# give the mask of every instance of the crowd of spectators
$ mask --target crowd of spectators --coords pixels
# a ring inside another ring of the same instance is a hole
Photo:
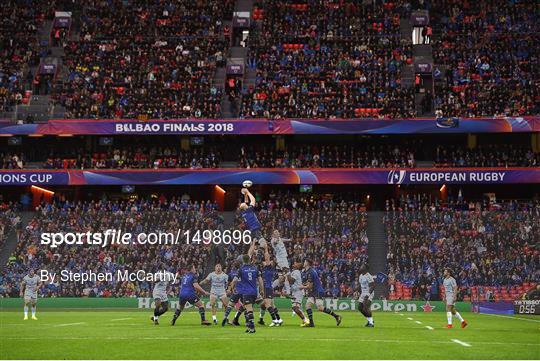
[[[53,248],[39,244],[41,232],[103,232],[108,229],[122,230],[122,232],[129,232],[136,237],[143,232],[172,232],[205,229],[218,229],[223,222],[218,213],[216,204],[209,201],[191,201],[184,198],[167,200],[129,202],[125,201],[67,202],[40,205],[37,209],[34,217],[27,225],[15,252],[2,274],[3,281],[0,285],[0,297],[11,296],[18,296],[20,283],[29,268],[39,269],[45,267],[52,272],[67,270],[75,273],[92,272],[106,272],[146,270],[152,272],[167,270],[174,272],[188,270],[193,264],[203,274],[211,249],[203,244],[189,244],[183,240],[177,244],[161,245],[136,244],[124,245],[110,245],[103,247],[96,245],[63,245]],[[114,282],[87,282],[83,284],[76,282],[44,282],[39,292],[40,296],[49,297],[67,296],[116,297],[152,297],[152,284],[148,282]],[[169,291],[175,296],[178,292],[178,284]]]
[[[435,107],[448,116],[520,116],[540,113],[540,58],[540,25],[537,18],[538,4],[534,1],[507,1],[485,0],[479,1],[437,0],[432,2],[430,17],[436,32],[440,33],[439,39],[433,43],[433,55],[435,64],[444,66],[446,71],[442,80],[443,85],[436,90]]]
[[[305,145],[301,146],[293,145],[279,151],[272,147],[241,147],[239,166],[243,168],[256,168],[260,167],[279,168],[380,168],[415,167],[415,161],[414,152],[410,149],[396,146],[380,145]]]
[[[0,249],[2,248],[10,231],[14,229],[19,229],[19,225],[21,221],[19,212],[21,207],[16,203],[10,202],[1,202],[0,205]]]
[[[25,158],[24,154],[16,152],[9,152],[3,153],[4,152],[0,153],[0,169],[23,169],[25,165]]]
[[[540,153],[534,151],[529,147],[507,145],[501,144],[495,145],[481,146],[471,149],[454,146],[438,146],[436,150],[435,159],[435,166],[438,167],[538,167],[540,164]]]
[[[410,9],[404,1],[389,1],[382,4],[360,2],[349,0],[337,1],[309,0],[299,5],[276,0],[268,0],[258,9],[260,14],[248,40],[249,45],[248,66],[256,71],[256,85],[243,90],[241,117],[288,118],[352,118],[362,116],[408,117],[415,115],[413,91],[401,86],[401,68],[406,63],[411,63],[412,53],[410,41],[401,39],[400,18],[408,16]]]
[[[37,29],[46,17],[49,9],[47,2],[38,2],[30,0],[4,0],[0,7],[0,112],[7,111],[12,111],[14,106],[21,103],[26,89],[30,89],[33,79],[33,75],[29,68],[39,63],[40,46],[38,40]]]
[[[43,168],[48,169],[150,169],[173,168],[188,168],[192,169],[209,168],[218,168],[220,163],[221,153],[219,149],[215,149],[211,147],[203,148],[193,148],[189,150],[183,150],[176,147],[129,147],[115,148],[108,151],[95,152],[91,154],[83,151],[79,152],[72,152],[71,156],[51,154],[44,163]]]
[[[539,251],[537,244],[540,238],[540,228],[537,221],[540,216],[540,204],[536,201],[521,203],[515,201],[503,202],[496,202],[485,200],[481,202],[465,202],[459,199],[446,203],[437,201],[426,195],[409,195],[398,200],[387,202],[387,211],[384,222],[388,239],[388,268],[391,287],[390,297],[395,296],[395,284],[404,284],[409,291],[408,297],[430,300],[439,299],[441,295],[442,275],[444,268],[449,267],[458,283],[460,292],[457,299],[461,300],[474,298],[471,290],[476,290],[476,286],[504,288],[512,289],[526,283],[540,282]]]
[[[68,80],[56,95],[57,102],[67,108],[66,118],[178,118],[195,117],[216,118],[220,116],[221,89],[212,84],[216,67],[225,65],[224,58],[229,45],[223,34],[223,20],[232,18],[234,0],[149,2],[140,0],[127,2],[120,0],[106,1],[96,0],[85,3],[83,18],[81,20],[80,40],[67,43],[64,49],[66,54],[64,61],[69,70]]]

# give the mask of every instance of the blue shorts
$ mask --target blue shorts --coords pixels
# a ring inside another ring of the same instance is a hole
[[[255,304],[255,303],[257,299],[257,295],[249,294],[243,294],[242,297],[242,303],[245,305],[251,304]]]
[[[236,304],[239,300],[240,302],[242,298],[241,294],[237,293],[236,293],[231,296],[230,301],[232,304]]]
[[[267,299],[271,299],[274,298],[273,288],[269,287],[271,288],[266,288],[264,289],[264,293],[263,298]]]
[[[179,302],[180,306],[184,307],[186,303],[191,303],[189,304],[194,305],[199,301],[200,301],[199,297],[195,295],[196,296],[191,295],[193,296],[180,296],[179,298]]]

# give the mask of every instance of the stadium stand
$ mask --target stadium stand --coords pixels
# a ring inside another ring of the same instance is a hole
[[[536,283],[540,277],[540,269],[537,262],[538,250],[534,247],[540,236],[540,230],[536,221],[540,214],[539,201],[524,203],[513,201],[494,205],[487,202],[477,203],[457,200],[447,204],[437,202],[425,195],[406,196],[396,201],[387,201],[385,224],[387,230],[389,251],[388,256],[390,299],[438,299],[442,291],[442,285],[439,278],[444,268],[449,267],[457,271],[454,275],[460,286],[459,299],[472,300],[485,299],[488,290],[494,299],[512,300]]]
[[[462,145],[408,141],[384,142],[380,141],[307,143],[303,142],[291,142],[278,148],[274,142],[260,140],[246,141],[236,137],[237,142],[229,142],[219,139],[215,142],[208,140],[204,144],[182,148],[175,142],[160,141],[159,146],[151,141],[139,141],[135,139],[108,146],[81,147],[80,143],[66,142],[66,146],[51,144],[37,148],[31,145],[16,148],[11,152],[0,153],[0,169],[137,169],[188,168],[193,169],[235,167],[252,169],[257,168],[416,168],[419,161],[423,166],[444,167],[537,167],[540,163],[540,154],[530,146],[518,144],[484,144],[471,148]]]
[[[38,268],[43,265],[52,270],[69,270],[76,273],[84,270],[109,271],[138,269],[142,267],[156,271],[166,269],[174,271],[188,269],[193,263],[202,273],[209,253],[209,247],[183,243],[166,246],[113,246],[103,247],[88,245],[75,246],[65,245],[53,248],[40,246],[40,233],[45,232],[75,232],[100,231],[108,229],[119,229],[136,234],[149,229],[159,230],[202,229],[206,226],[217,228],[221,223],[215,204],[209,201],[201,202],[188,200],[184,198],[163,202],[120,202],[110,201],[46,204],[39,206],[34,217],[26,227],[15,252],[15,259],[5,267],[3,273],[4,281],[0,287],[0,296],[17,296],[19,284],[26,271],[30,267]],[[45,297],[68,296],[117,297],[122,296],[151,296],[151,285],[147,283],[134,284],[129,282],[101,282],[81,284],[76,282],[45,283],[40,293]],[[177,294],[176,288],[170,294]]]
[[[178,118],[195,117],[216,118],[220,116],[221,89],[212,84],[216,66],[223,66],[223,57],[228,48],[229,44],[223,33],[223,19],[231,19],[234,1],[182,2],[162,2],[132,1],[128,6],[122,1],[96,2],[84,9],[79,41],[72,41],[66,44],[64,61],[69,69],[68,82],[55,95],[57,104],[67,107],[66,118]]]
[[[539,71],[540,35],[540,26],[537,20],[538,3],[534,1],[474,1],[436,0],[432,2],[431,20],[438,35],[433,47],[433,57],[436,64],[440,64],[446,68],[442,85],[436,90],[435,107],[442,110],[445,115],[470,117],[481,116],[520,116],[540,113],[540,75]]]
[[[285,118],[351,118],[365,116],[407,117],[415,115],[412,91],[401,86],[400,70],[403,64],[411,62],[412,51],[410,41],[402,39],[399,29],[401,16],[407,16],[408,12],[401,2],[386,2],[383,6],[372,4],[360,6],[356,1],[329,2],[314,0],[296,4],[274,0],[264,2],[255,11],[256,26],[248,41],[249,48],[248,65],[257,72],[255,86],[243,90],[241,116],[248,117]]]
[[[0,114],[5,111],[10,111],[17,105],[27,101],[31,91],[27,92],[32,86],[35,74],[29,69],[39,63],[40,55],[40,46],[37,35],[37,29],[49,13],[50,7],[54,2],[39,2],[33,6],[26,6],[29,1],[6,0],[1,3],[0,14],[1,18],[0,27]]]

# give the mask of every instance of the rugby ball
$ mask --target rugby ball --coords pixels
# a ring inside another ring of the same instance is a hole
[[[246,181],[243,181],[242,185],[244,188],[248,188],[252,186],[253,184],[253,182],[249,180],[244,180]]]

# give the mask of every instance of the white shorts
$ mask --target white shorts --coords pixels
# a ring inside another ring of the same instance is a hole
[[[362,293],[359,298],[359,302],[362,303],[365,297],[368,296],[369,301],[372,301],[374,297],[374,292],[370,293]]]
[[[296,291],[292,293],[292,299],[291,301],[293,306],[296,305],[302,305],[302,303],[304,295],[302,291]]]
[[[35,294],[25,294],[24,297],[24,302],[26,303],[37,302],[37,295]]]
[[[224,290],[222,291],[212,291],[211,289],[210,296],[211,297],[216,297],[218,299],[223,298],[221,297],[226,296],[226,292]]]
[[[288,259],[285,257],[278,257],[277,259],[276,257],[276,261],[278,269],[282,270],[285,269],[290,269],[290,267]]]
[[[312,296],[307,298],[307,302],[314,304],[321,307],[324,306],[324,300],[321,298],[316,298]]]
[[[446,295],[445,297],[446,301],[446,305],[448,305],[453,306],[454,304],[454,296],[452,295]]]
[[[159,292],[153,292],[153,299],[155,300],[159,300],[163,302],[167,302],[168,301],[168,297],[167,293]]]

